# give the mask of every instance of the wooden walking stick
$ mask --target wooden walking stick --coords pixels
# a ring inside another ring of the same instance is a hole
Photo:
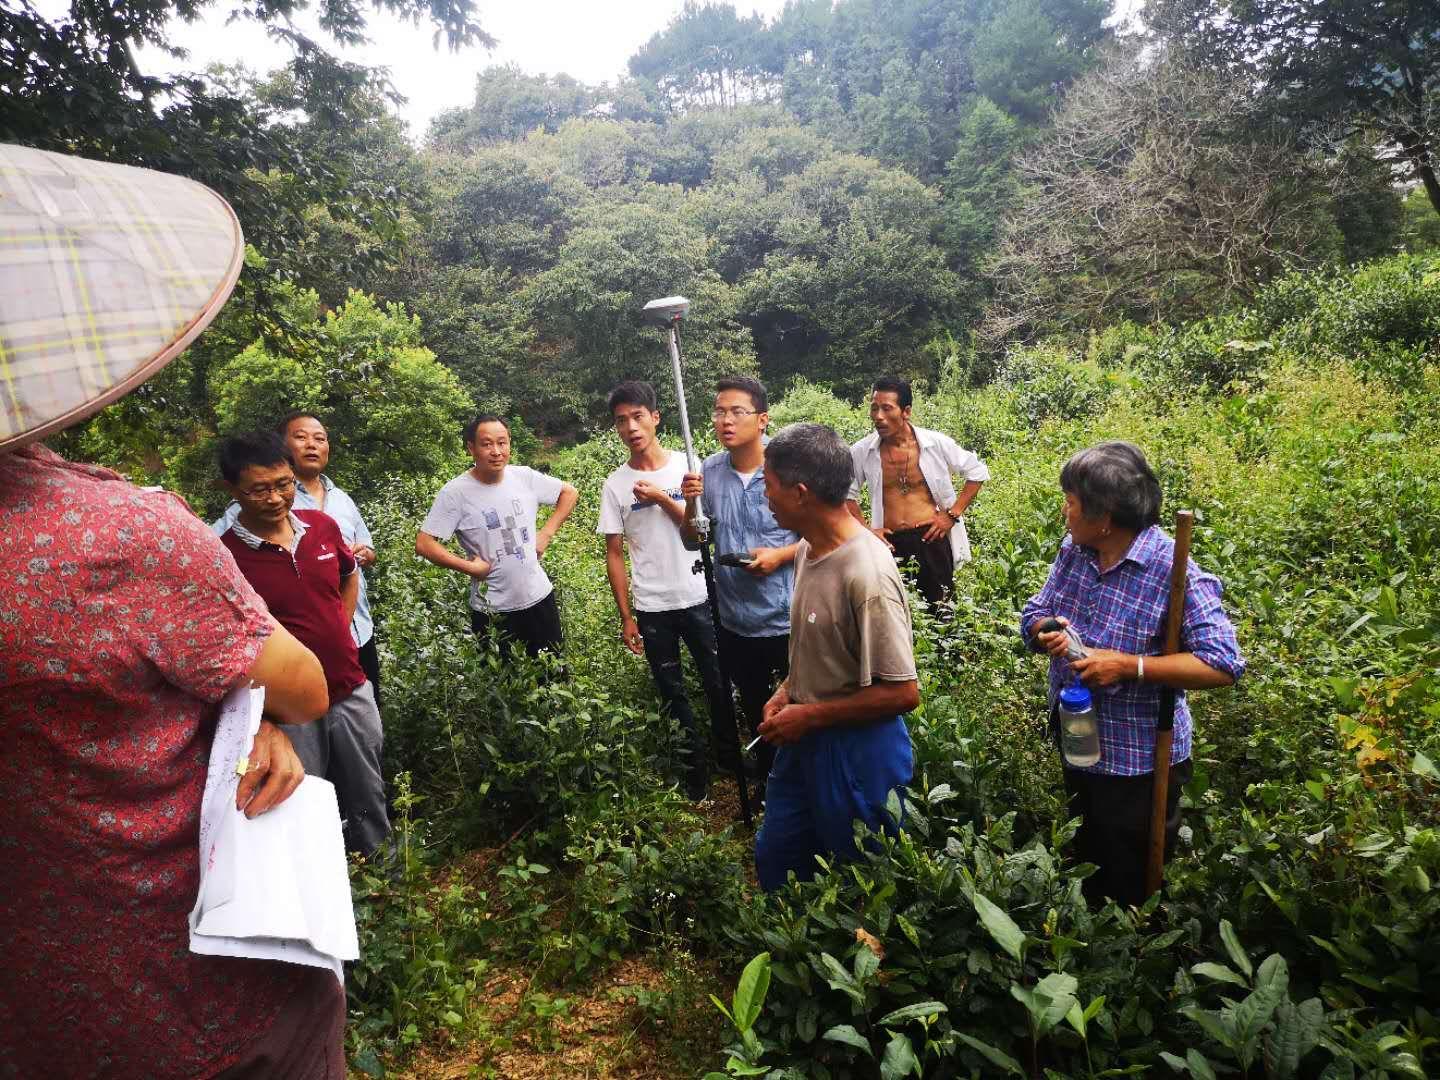
[[[1147,898],[1161,888],[1164,871],[1170,757],[1172,748],[1176,695],[1174,687],[1164,686],[1161,691],[1155,746],[1149,843],[1145,881],[1145,893]],[[1191,544],[1194,516],[1192,511],[1182,510],[1175,513],[1174,546],[1163,654],[1170,655],[1179,652],[1186,590],[1187,568]]]

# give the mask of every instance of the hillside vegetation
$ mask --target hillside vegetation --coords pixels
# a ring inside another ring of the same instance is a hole
[[[569,679],[549,679],[475,647],[466,630],[461,583],[411,557],[412,532],[440,476],[372,489],[367,508],[383,548],[375,594],[386,666],[387,753],[409,780],[406,868],[367,868],[357,880],[366,941],[353,992],[352,1044],[361,1065],[416,1043],[498,1039],[487,1020],[486,973],[518,966],[530,977],[531,1026],[629,956],[649,955],[665,970],[692,973],[635,997],[636,1023],[707,1033],[705,992],[727,993],[744,962],[768,952],[769,991],[731,1065],[738,1075],[853,1077],[1019,1072],[1074,1077],[1146,1069],[1202,1076],[1426,1076],[1440,1061],[1435,1001],[1440,925],[1440,694],[1440,466],[1432,449],[1440,432],[1440,260],[1401,256],[1344,273],[1288,275],[1241,312],[1175,328],[1120,325],[1094,337],[1012,350],[989,387],[968,389],[949,366],[923,396],[917,421],[949,431],[988,460],[994,476],[972,513],[976,560],[961,573],[955,618],[917,617],[923,706],[911,717],[917,764],[907,833],[855,865],[766,899],[749,886],[749,839],[700,818],[668,782],[676,743],[657,714],[645,667],[619,646],[594,523],[600,481],[623,451],[605,432],[545,462],[583,491],[581,507],[545,558],[563,601]],[[1071,451],[1104,438],[1131,438],[1147,450],[1173,508],[1196,510],[1195,559],[1219,575],[1251,669],[1236,689],[1196,696],[1197,773],[1185,792],[1187,834],[1162,898],[1142,912],[1086,909],[1070,862],[1056,755],[1042,734],[1043,664],[1020,648],[1015,615],[1042,580],[1062,534],[1056,475]],[[774,424],[817,418],[854,437],[868,426],[863,408],[801,383],[773,410]],[[484,848],[475,873],[458,873],[446,860]],[[699,960],[720,986],[692,974]]]
[[[233,205],[250,246],[239,285],[215,323],[166,371],[55,442],[61,451],[182,492],[202,514],[219,510],[215,442],[300,408],[323,415],[335,441],[334,478],[360,500],[381,552],[373,579],[397,850],[353,874],[363,953],[349,978],[351,1065],[369,1075],[544,1077],[729,1075],[822,1078],[1131,1075],[1349,1078],[1440,1075],[1440,438],[1440,5],[1349,0],[1152,0],[1124,27],[1104,0],[793,0],[770,22],[710,0],[687,2],[606,86],[492,65],[478,72],[472,99],[407,135],[386,76],[331,51],[362,39],[371,7],[416,20],[454,47],[488,44],[483,7],[458,0],[135,0],[126,4],[0,5],[0,140],[175,172],[208,183]],[[752,885],[749,837],[732,826],[733,787],[699,811],[673,790],[678,740],[660,716],[646,665],[622,648],[594,525],[601,482],[624,451],[603,425],[605,392],[620,378],[653,378],[672,420],[668,356],[640,306],[676,292],[693,300],[685,341],[691,416],[705,416],[717,375],[757,372],[772,390],[772,424],[818,419],[854,439],[869,428],[861,396],[881,373],[915,380],[918,419],[979,452],[994,474],[969,516],[977,559],[962,570],[954,615],[916,611],[923,704],[911,718],[917,765],[905,834],[819,881],[761,898]],[[1057,472],[1071,452],[1107,437],[1135,440],[1159,471],[1168,507],[1196,511],[1195,559],[1221,577],[1250,671],[1235,689],[1196,695],[1196,770],[1185,792],[1187,830],[1163,895],[1140,912],[1086,908],[1067,842],[1057,754],[1043,735],[1044,664],[1020,647],[1016,612],[1042,581],[1062,537]],[[567,629],[563,672],[502,659],[469,636],[462,581],[413,557],[414,533],[439,485],[468,465],[457,431],[481,409],[513,417],[517,456],[577,485],[581,506],[546,555]],[[177,24],[225,7],[293,49],[283,68],[155,75],[133,45],[174,48]],[[312,40],[290,18],[304,9],[323,16]]]

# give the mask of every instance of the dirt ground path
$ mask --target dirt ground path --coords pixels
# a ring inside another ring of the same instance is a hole
[[[672,943],[670,947],[629,955],[588,984],[560,989],[535,986],[533,972],[516,967],[497,967],[474,1002],[471,1015],[473,1036],[457,1046],[427,1045],[386,1074],[395,1080],[672,1080],[695,1077],[723,1066],[724,1021],[707,998],[712,992],[726,999],[735,973],[724,972]],[[716,781],[710,800],[696,808],[716,833],[733,825],[741,836],[738,790],[732,779]],[[753,885],[753,868],[746,859],[746,873]]]
[[[631,957],[589,987],[536,996],[523,972],[503,971],[489,983],[477,1007],[485,1012],[482,1030],[476,1039],[454,1050],[426,1049],[414,1056],[404,1069],[388,1073],[399,1080],[468,1080],[473,1077],[512,1080],[664,1080],[698,1076],[701,1070],[719,1063],[713,1052],[721,1037],[718,1013],[713,1022],[690,1002],[664,1003],[647,1007],[636,1002],[664,999],[671,981],[650,958]],[[667,1011],[678,1021],[671,1026]]]

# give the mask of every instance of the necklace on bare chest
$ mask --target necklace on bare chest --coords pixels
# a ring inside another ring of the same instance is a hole
[[[901,496],[908,495],[910,491],[910,479],[908,474],[909,454],[907,449],[902,448],[898,461],[893,452],[888,459],[892,469],[897,469],[899,474],[897,480]]]

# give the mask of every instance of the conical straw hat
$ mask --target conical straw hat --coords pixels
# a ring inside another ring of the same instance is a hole
[[[208,325],[231,292],[243,263],[243,237],[236,217],[223,199],[199,183],[157,172],[0,143],[0,453],[59,431],[111,403],[163,368]]]

